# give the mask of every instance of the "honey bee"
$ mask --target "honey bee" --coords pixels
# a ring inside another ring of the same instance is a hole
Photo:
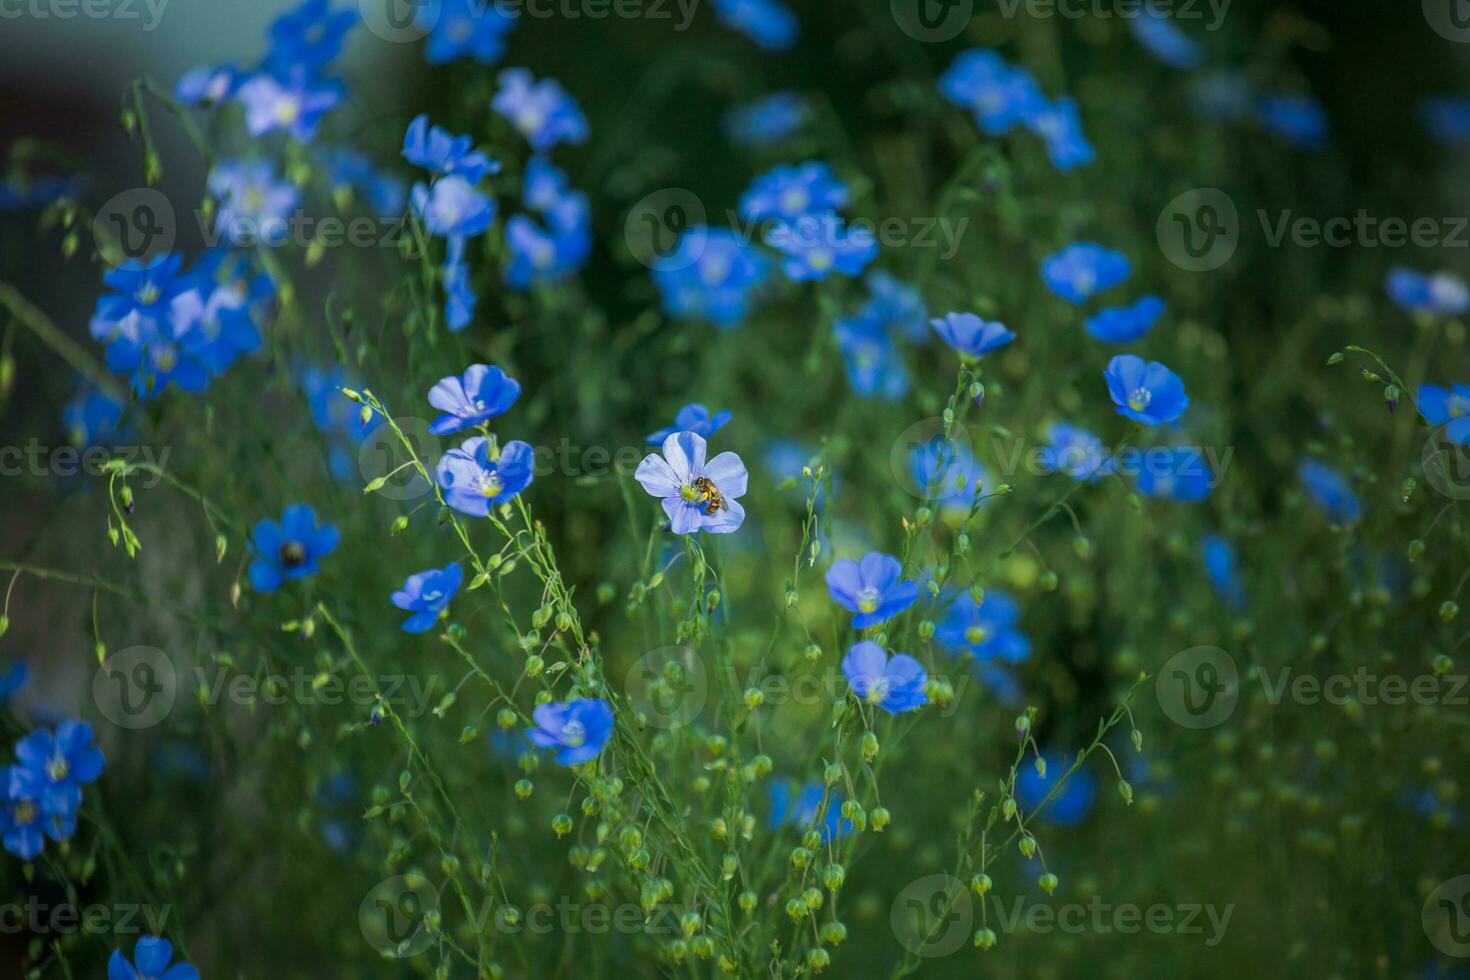
[[[713,481],[706,476],[699,476],[694,481],[694,488],[700,492],[700,499],[707,502],[705,513],[712,516],[721,510],[728,510],[728,505],[723,495]]]

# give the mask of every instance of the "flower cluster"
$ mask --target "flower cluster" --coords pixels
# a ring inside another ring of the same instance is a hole
[[[183,259],[177,254],[160,255],[149,261],[129,260],[103,274],[104,282],[112,291],[99,298],[90,325],[91,336],[105,344],[108,369],[130,377],[132,390],[141,398],[154,398],[171,385],[185,392],[199,393],[243,355],[257,350],[261,344],[261,325],[268,319],[274,290],[268,277],[253,274],[247,260],[222,248],[207,251],[189,271],[182,270]]]
[[[54,731],[39,729],[23,737],[15,746],[17,762],[4,770],[5,798],[0,810],[0,833],[7,851],[29,862],[42,853],[47,838],[57,842],[67,841],[74,835],[83,794],[82,787],[100,778],[105,766],[103,754],[94,744],[92,727],[84,722],[64,721]]]

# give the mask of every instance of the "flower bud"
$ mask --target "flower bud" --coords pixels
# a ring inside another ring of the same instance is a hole
[[[845,880],[845,870],[841,864],[831,864],[825,869],[823,877],[824,884],[829,891],[835,892],[840,889]]]
[[[522,778],[515,783],[514,789],[514,793],[517,799],[522,800],[526,800],[532,795],[533,789],[533,782],[529,779]]]
[[[552,828],[558,838],[565,836],[570,833],[573,827],[573,821],[569,814],[561,813],[555,816],[552,821]]]
[[[993,948],[997,942],[997,938],[995,932],[988,928],[982,928],[975,933],[974,940],[974,945],[982,950],[987,951]]]
[[[744,692],[744,702],[747,708],[752,711],[761,706],[764,702],[764,694],[759,688],[751,687]]]
[[[1040,876],[1038,883],[1041,888],[1049,895],[1053,895],[1059,882],[1057,877],[1053,874],[1048,872]]]
[[[1023,856],[1029,860],[1034,857],[1036,850],[1036,841],[1031,835],[1025,834],[1020,839],[1018,845],[1019,849]]]
[[[875,832],[882,832],[889,824],[891,820],[891,815],[887,808],[881,806],[872,810],[870,816],[870,820],[872,828]]]
[[[821,930],[821,936],[824,942],[834,946],[839,945],[846,939],[847,933],[845,925],[839,921],[834,920],[824,924]]]

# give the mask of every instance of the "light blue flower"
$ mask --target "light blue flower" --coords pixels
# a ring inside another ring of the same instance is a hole
[[[902,565],[897,558],[880,552],[869,552],[861,560],[837,559],[828,569],[825,579],[831,598],[840,605],[854,613],[850,626],[861,631],[888,621],[911,606],[918,598],[918,582],[911,580],[901,580]]]
[[[729,422],[732,416],[730,411],[724,410],[711,414],[705,405],[698,403],[691,403],[680,408],[676,414],[673,426],[664,428],[649,434],[646,438],[647,443],[661,446],[668,437],[682,431],[689,431],[707,439]]]
[[[1189,401],[1182,380],[1161,362],[1146,362],[1141,358],[1131,355],[1118,355],[1110,360],[1105,373],[1108,390],[1119,414],[1147,425],[1159,425],[1177,420],[1188,409]]]
[[[842,662],[842,668],[855,696],[877,706],[892,716],[918,709],[929,701],[924,688],[928,678],[923,666],[913,657],[905,653],[897,653],[890,658],[880,645],[871,641],[861,641],[852,646]]]
[[[401,589],[392,593],[391,600],[396,608],[415,613],[402,623],[401,628],[406,633],[422,633],[432,628],[457,592],[462,582],[463,574],[461,567],[456,561],[441,569],[431,569],[409,576]]]
[[[1158,296],[1146,295],[1130,306],[1107,308],[1100,310],[1086,320],[1085,327],[1088,333],[1095,338],[1106,342],[1123,344],[1139,340],[1148,333],[1165,311],[1166,305]]]
[[[601,699],[580,698],[564,703],[548,702],[535,707],[532,717],[536,727],[528,730],[527,736],[537,747],[557,750],[555,758],[559,765],[570,767],[588,762],[600,754],[611,737],[614,727],[614,714],[608,703]]]
[[[634,476],[649,495],[660,499],[674,535],[703,531],[722,534],[738,531],[746,514],[738,499],[747,492],[748,472],[737,454],[726,451],[706,462],[706,440],[693,432],[680,432],[671,435],[663,442],[662,455],[648,454],[638,467]]]
[[[1013,341],[1017,335],[999,322],[985,321],[975,314],[951,312],[944,317],[931,320],[930,324],[939,336],[966,359],[976,359]]]

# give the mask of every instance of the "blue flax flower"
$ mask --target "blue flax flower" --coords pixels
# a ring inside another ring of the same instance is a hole
[[[1329,129],[1328,118],[1320,102],[1308,95],[1291,95],[1263,94],[1256,99],[1256,118],[1263,128],[1297,147],[1310,150],[1322,150],[1327,144]]]
[[[292,505],[283,511],[280,523],[265,518],[256,524],[251,534],[251,551],[256,556],[249,569],[249,579],[258,592],[273,592],[285,581],[300,579],[318,573],[320,559],[334,551],[340,540],[339,530],[331,524],[318,525],[315,511],[308,505]]]
[[[676,414],[673,426],[661,429],[649,434],[646,438],[647,443],[653,445],[662,445],[670,436],[683,431],[689,431],[707,439],[729,422],[732,416],[730,411],[724,410],[711,414],[705,405],[698,403],[691,403],[682,407]]]
[[[800,25],[791,10],[777,0],[714,0],[715,12],[718,20],[727,27],[745,35],[761,48],[770,51],[778,51],[790,48],[796,41]]]
[[[179,79],[174,88],[174,97],[180,104],[190,107],[203,107],[212,108],[221,104],[231,97],[236,90],[239,74],[234,66],[229,64],[218,66],[197,66],[188,70]]]
[[[753,293],[769,274],[769,262],[756,249],[730,229],[699,226],[684,232],[674,250],[651,274],[662,296],[664,310],[668,315],[683,319],[704,319],[719,327],[733,327],[745,319]]]
[[[62,412],[62,421],[73,444],[80,447],[100,445],[112,439],[122,418],[124,406],[95,386],[83,385]]]
[[[534,473],[534,449],[523,441],[510,441],[496,453],[492,443],[486,437],[474,437],[463,442],[460,447],[448,450],[442,457],[436,469],[436,479],[450,508],[470,516],[486,517],[492,507],[508,503],[531,483]]]
[[[1348,479],[1338,470],[1310,458],[1302,458],[1298,466],[1298,474],[1312,502],[1338,524],[1351,524],[1357,520],[1361,511],[1360,502]]]
[[[1437,428],[1443,426],[1443,435],[1450,441],[1457,444],[1470,444],[1470,385],[1456,384],[1449,389],[1433,385],[1420,385],[1416,399],[1420,412],[1430,425]]]
[[[516,289],[525,289],[534,283],[554,283],[576,273],[585,262],[592,244],[589,207],[585,196],[579,193],[568,193],[555,203],[547,213],[544,227],[526,214],[513,215],[506,223],[506,239],[512,258],[504,273],[506,283]]]
[[[1459,144],[1470,141],[1470,99],[1445,97],[1422,100],[1420,104],[1420,118],[1426,130],[1439,141],[1450,144]]]
[[[723,128],[728,138],[734,143],[755,147],[765,147],[778,144],[794,135],[806,121],[808,111],[805,101],[800,95],[790,92],[779,92],[752,103],[730,109],[723,118]]]
[[[902,357],[883,322],[866,306],[857,316],[838,320],[834,326],[839,349],[843,356],[849,383],[855,393],[863,397],[878,397],[889,402],[899,400],[910,388],[910,378]]]
[[[260,158],[246,161],[221,161],[211,170],[207,180],[207,190],[220,204],[215,219],[215,230],[227,243],[242,247],[251,247],[258,243],[274,246],[285,245],[290,227],[290,215],[300,204],[300,192],[296,185],[288,180],[277,179],[276,165],[271,159]]]
[[[448,376],[440,379],[428,393],[428,402],[443,413],[428,428],[434,435],[446,435],[477,426],[507,411],[519,397],[522,386],[497,366],[474,363],[460,376]]]
[[[199,980],[198,971],[192,966],[181,961],[172,965],[173,949],[169,941],[154,937],[143,937],[137,941],[131,963],[120,949],[116,949],[108,963],[108,980]]]
[[[69,820],[64,811],[61,816],[48,818],[35,794],[34,779],[24,775],[20,766],[10,766],[0,770],[0,779],[4,779],[3,794],[0,798],[0,840],[7,851],[22,860],[31,861],[44,851],[46,837],[50,836],[59,842],[69,836],[62,825]]]
[[[1095,243],[1081,242],[1071,244],[1046,259],[1042,266],[1042,276],[1049,289],[1058,296],[1076,305],[1082,305],[1092,296],[1126,280],[1131,273],[1131,266],[1126,256]]]
[[[342,102],[345,97],[345,88],[339,80],[318,78],[296,66],[278,73],[260,72],[241,84],[235,92],[235,97],[245,108],[246,129],[252,137],[259,137],[278,130],[285,131],[298,141],[309,142],[315,138],[323,116]]]
[[[940,93],[949,101],[971,111],[980,130],[991,137],[1001,135],[1028,118],[1046,102],[1030,73],[1022,69],[1014,68],[995,52],[983,49],[973,49],[961,53],[939,79]]]
[[[869,292],[869,299],[860,312],[860,317],[876,319],[887,328],[895,330],[916,344],[927,344],[931,339],[928,308],[919,289],[902,281],[882,270],[873,270],[866,275],[865,283]]]
[[[1160,447],[1144,450],[1127,450],[1121,468],[1133,472],[1138,491],[1149,497],[1180,502],[1198,502],[1208,498],[1215,476],[1199,449],[1190,447]]]
[[[23,687],[29,676],[29,669],[25,663],[10,664],[0,659],[0,704],[6,702]]]
[[[941,434],[937,434],[926,442],[910,444],[910,472],[916,492],[924,499],[940,501],[946,508],[967,509],[976,492],[977,484],[988,484],[988,478],[984,468],[975,458],[968,444],[961,442],[946,442]]]
[[[901,580],[902,566],[898,558],[878,552],[870,552],[860,560],[837,559],[826,572],[826,582],[831,599],[855,614],[850,623],[854,629],[865,629],[890,620],[913,604],[918,596],[918,582],[911,580]]]
[[[852,646],[842,661],[842,669],[855,695],[859,698],[876,705],[892,716],[917,709],[929,701],[924,688],[928,678],[925,670],[918,660],[905,653],[897,653],[890,658],[880,645],[871,641],[860,641]]]
[[[359,12],[353,9],[331,10],[330,0],[305,0],[299,6],[279,16],[272,23],[268,32],[273,47],[267,64],[272,67],[295,65],[314,71],[324,68],[340,54],[347,35],[359,19]]]
[[[706,440],[694,432],[679,432],[669,436],[663,443],[662,456],[649,453],[638,466],[634,476],[649,495],[660,499],[674,534],[686,534],[704,531],[711,533],[733,533],[743,524],[745,513],[738,499],[747,492],[748,472],[737,454],[727,451],[706,462]]]
[[[1129,27],[1136,40],[1159,61],[1171,67],[1181,70],[1190,70],[1198,67],[1204,62],[1204,53],[1201,45],[1177,27],[1168,13],[1150,3],[1144,7],[1142,15],[1129,19]]]
[[[401,154],[408,162],[441,176],[458,176],[475,185],[486,175],[492,175],[500,171],[500,164],[474,149],[472,138],[467,135],[453,136],[446,130],[436,125],[431,125],[427,114],[421,114],[413,119],[405,133]]]
[[[766,243],[787,255],[781,267],[789,279],[796,282],[825,279],[833,272],[850,277],[858,276],[877,257],[878,245],[871,232],[865,227],[847,228],[836,214],[827,213],[804,215],[791,221],[779,223],[770,229],[765,236]]]
[[[1174,421],[1181,417],[1190,405],[1182,380],[1161,362],[1146,362],[1135,355],[1118,355],[1110,360],[1105,373],[1108,390],[1119,414],[1147,425],[1158,425]]]
[[[465,238],[457,236],[450,239],[446,262],[441,268],[446,299],[445,312],[447,326],[453,333],[462,330],[472,322],[478,298],[470,281],[470,268],[463,258]]]
[[[455,175],[441,178],[427,186],[421,182],[413,187],[410,197],[413,209],[420,217],[431,234],[448,238],[474,236],[486,232],[494,218],[496,207],[493,198],[477,190],[465,177]]]
[[[1062,98],[1052,102],[1043,104],[1029,113],[1025,121],[1028,128],[1044,141],[1052,164],[1058,171],[1066,172],[1095,160],[1095,151],[1084,135],[1079,111],[1074,99]]]
[[[823,841],[828,842],[849,835],[855,828],[851,821],[841,816],[842,795],[833,788],[830,796],[822,784],[814,782],[805,784],[794,794],[795,783],[787,780],[779,780],[771,784],[769,792],[772,807],[769,824],[773,829],[790,824],[803,830],[815,827],[824,797],[828,802],[819,832]]]
[[[957,653],[969,652],[981,663],[997,660],[1013,663],[1024,661],[1030,654],[1030,639],[1018,629],[1019,607],[1009,595],[995,590],[986,590],[979,603],[968,589],[955,597],[936,628],[935,635],[941,644]]]
[[[1041,811],[1041,816],[1049,822],[1062,826],[1075,826],[1084,819],[1095,801],[1097,790],[1096,778],[1085,768],[1079,768],[1066,781]],[[1033,765],[1023,765],[1016,776],[1015,791],[1019,804],[1027,811],[1034,811],[1057,786],[1069,768],[1065,758],[1059,753],[1050,750],[1041,756],[1045,761],[1045,775],[1040,774]]]
[[[82,786],[99,778],[105,766],[103,754],[93,741],[93,730],[88,723],[67,720],[60,723],[54,733],[44,728],[32,731],[17,742],[15,750],[19,764],[10,769],[10,796],[23,796],[37,801],[44,817],[73,816],[82,799]]]
[[[462,583],[463,572],[458,562],[453,562],[442,569],[431,569],[409,576],[401,589],[392,593],[391,600],[396,608],[415,613],[401,624],[402,631],[409,633],[421,633],[430,629],[446,609]]]
[[[491,103],[493,109],[508,120],[530,143],[537,152],[545,151],[562,142],[581,143],[587,138],[589,130],[587,121],[575,100],[555,80],[547,79],[537,82],[529,69],[514,68],[500,72],[499,79],[500,88]]]
[[[1427,275],[1402,267],[1396,267],[1389,272],[1386,281],[1386,290],[1392,301],[1408,313],[1438,316],[1456,316],[1470,309],[1470,290],[1460,278],[1448,272],[1440,272]]]
[[[1095,338],[1106,342],[1124,344],[1138,340],[1148,333],[1165,311],[1166,305],[1158,296],[1146,295],[1130,306],[1107,308],[1100,310],[1086,320],[1085,327],[1088,333]]]
[[[1042,448],[1038,462],[1047,472],[1061,472],[1079,481],[1094,481],[1113,471],[1115,464],[1109,457],[1109,452],[1100,439],[1089,431],[1064,423],[1052,423],[1047,429],[1048,445]]]
[[[527,731],[528,738],[540,748],[557,749],[556,762],[563,766],[573,766],[593,760],[602,752],[614,730],[614,714],[608,703],[601,699],[582,698],[563,703],[550,702],[537,706],[532,713],[535,727]]]
[[[999,322],[986,322],[976,314],[951,312],[944,317],[931,320],[930,324],[940,337],[966,359],[976,359],[1013,341],[1017,335]]]
[[[1206,572],[1217,593],[1224,602],[1233,608],[1243,608],[1246,604],[1246,595],[1235,551],[1229,541],[1219,534],[1205,535],[1201,542],[1201,553]]]
[[[518,15],[514,10],[492,0],[421,0],[417,8],[417,22],[429,30],[426,49],[426,60],[435,66],[469,58],[483,65],[493,64],[504,54],[506,37],[515,25]]]
[[[739,200],[739,215],[747,221],[779,220],[790,221],[806,215],[842,210],[849,203],[850,193],[846,185],[834,175],[829,165],[819,162],[810,162],[797,165],[781,165],[758,177]]]

